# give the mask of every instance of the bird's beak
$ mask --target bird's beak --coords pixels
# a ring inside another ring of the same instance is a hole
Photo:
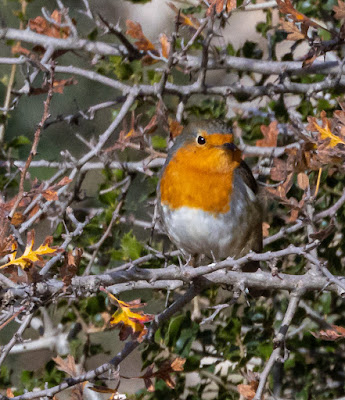
[[[234,151],[238,149],[236,145],[234,143],[230,142],[226,143],[225,142],[222,146],[225,150],[229,150]]]

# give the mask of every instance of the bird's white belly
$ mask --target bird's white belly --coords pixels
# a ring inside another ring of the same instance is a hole
[[[212,215],[212,214],[199,209],[183,207],[171,211],[166,205],[162,205],[163,218],[167,232],[172,241],[184,252],[192,255],[197,254],[204,254],[211,258],[221,259],[238,252],[230,250],[234,242],[234,234],[236,230],[236,225],[240,222],[235,218],[228,218],[227,214]]]

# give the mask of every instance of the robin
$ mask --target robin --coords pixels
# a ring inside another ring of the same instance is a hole
[[[205,256],[211,260],[221,260],[230,256],[238,258],[245,255],[251,250],[257,252],[262,251],[262,209],[258,194],[258,187],[250,169],[241,157],[241,152],[233,142],[233,136],[226,127],[220,125],[212,128],[208,122],[191,123],[185,128],[169,151],[167,159],[163,168],[158,188],[158,208],[165,229],[172,242],[181,250],[185,257],[195,257]],[[243,270],[254,271],[259,267],[258,263],[249,263]]]

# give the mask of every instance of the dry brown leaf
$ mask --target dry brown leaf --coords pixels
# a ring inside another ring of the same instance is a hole
[[[183,130],[183,126],[177,121],[169,118],[169,130],[171,138],[175,138],[181,134]]]
[[[75,85],[79,82],[76,79],[72,78],[67,78],[69,79],[59,80],[55,80],[53,84],[53,92],[56,93],[63,94],[65,86]],[[50,88],[49,84],[44,84],[42,87],[38,88],[32,88],[30,94],[33,95],[37,95],[44,94],[48,92]]]
[[[11,50],[12,54],[21,54],[26,56],[29,57],[32,55],[32,52],[29,50],[23,47],[18,43],[17,44],[13,46]]]
[[[143,375],[139,377],[144,380],[145,385],[148,391],[153,392],[154,390],[154,386],[152,380],[154,378],[162,380],[166,383],[169,388],[173,389],[175,386],[175,382],[170,373],[176,372],[180,372],[184,370],[184,366],[186,359],[180,357],[176,357],[173,361],[166,361],[160,366],[156,372],[153,372],[153,364],[149,366]]]
[[[287,40],[291,40],[295,41],[299,40],[307,38],[306,37],[306,35],[302,33],[294,23],[289,21],[284,21],[286,20],[282,19],[281,18],[280,23],[284,31],[288,33]]]
[[[56,192],[48,189],[42,192],[42,196],[48,201],[54,201],[58,200],[58,196]]]
[[[299,188],[305,191],[309,186],[309,179],[306,173],[305,173],[302,172],[297,175],[297,181]]]
[[[181,23],[183,25],[188,26],[196,30],[200,27],[200,23],[198,19],[191,15],[186,15],[179,10],[173,3],[169,2],[167,4],[179,17],[179,23]]]
[[[284,181],[289,173],[292,172],[292,165],[287,163],[287,162],[278,158],[275,158],[273,162],[273,167],[271,168],[270,175],[272,180],[277,181]]]
[[[149,51],[150,50],[155,50],[155,46],[152,43],[143,33],[140,23],[135,22],[130,20],[126,20],[126,24],[127,28],[126,34],[137,40],[134,44],[139,50]]]
[[[225,11],[228,13],[232,11],[232,10],[236,8],[236,0],[211,0],[210,3],[209,7],[206,13],[207,16],[212,14],[214,10],[215,10],[217,14],[219,14],[223,11]]]
[[[344,19],[345,17],[345,3],[343,1],[339,0],[338,1],[338,6],[335,6],[334,5],[333,10],[335,13],[334,17],[337,19]]]
[[[315,49],[311,49],[310,55],[308,52],[308,54],[304,60],[302,64],[303,69],[304,68],[308,68],[307,67],[311,66],[316,59],[318,55]]]
[[[322,241],[326,238],[335,230],[335,226],[334,219],[332,219],[327,227],[327,228],[324,229],[311,234],[308,236],[312,239],[314,239]]]
[[[147,124],[143,130],[143,133],[146,134],[152,134],[156,130],[158,125],[157,122],[157,115],[155,114],[151,119],[148,124]]]
[[[282,184],[275,188],[273,187],[268,187],[267,190],[270,193],[281,200],[287,200],[287,195],[291,188],[293,184],[293,179],[294,173],[292,172],[287,175],[287,176],[285,180]]]
[[[115,394],[119,392],[115,389],[110,388],[106,386],[96,385],[91,386],[93,387],[89,386],[88,385],[88,389],[89,389],[95,392],[100,393],[113,393]]]
[[[264,138],[256,141],[256,146],[263,147],[276,147],[277,145],[277,138],[279,133],[278,126],[278,121],[272,121],[269,126],[262,125],[261,127],[261,131],[264,136]]]
[[[69,354],[66,359],[62,359],[59,355],[53,359],[57,365],[57,369],[66,373],[72,377],[74,377],[78,376],[78,372],[84,372],[83,370],[79,371],[75,362],[75,360],[73,356]],[[83,400],[84,398],[83,394],[85,386],[88,382],[89,381],[84,381],[74,386],[72,390],[72,395],[70,396],[71,400]]]
[[[63,39],[68,37],[70,33],[70,27],[62,27],[58,26],[62,23],[62,14],[57,10],[53,10],[55,11],[51,14],[51,18],[56,21],[56,25],[47,21],[44,17],[40,16],[33,19],[30,19],[28,24],[31,30],[35,32],[40,34],[45,35],[56,38],[63,38]]]
[[[269,232],[270,224],[266,223],[268,222],[263,222],[262,227],[263,236],[264,238],[269,236]]]
[[[296,22],[300,22],[308,26],[312,26],[316,28],[322,27],[318,24],[303,14],[299,12],[294,8],[292,3],[291,0],[287,0],[283,1],[281,0],[277,0],[277,3],[279,10],[281,13],[290,15],[292,19]]]
[[[332,329],[321,330],[318,332],[310,332],[315,338],[327,341],[335,341],[339,339],[345,338],[345,328],[340,326],[334,325],[332,325]]]
[[[230,12],[237,7],[237,0],[227,0],[226,9],[228,13]]]
[[[57,369],[64,372],[73,377],[78,375],[77,367],[73,356],[69,354],[66,359],[62,359],[59,355],[57,357],[53,358],[53,360],[57,365]]]
[[[238,392],[246,399],[248,400],[252,400],[254,398],[258,385],[258,381],[256,380],[249,382],[249,385],[243,384],[241,384],[237,385]]]
[[[71,284],[73,277],[77,274],[83,252],[84,251],[80,248],[76,248],[72,251],[67,252],[69,253],[65,253],[65,261],[60,270],[60,274],[65,288],[69,286]]]

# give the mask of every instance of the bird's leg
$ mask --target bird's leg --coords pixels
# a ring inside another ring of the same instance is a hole
[[[202,317],[201,313],[200,308],[199,296],[197,296],[193,298],[193,309],[192,313],[191,318],[193,321],[201,321]],[[198,263],[199,259],[198,255],[191,255],[190,260],[189,258],[188,265],[189,265],[194,268],[198,266]]]

